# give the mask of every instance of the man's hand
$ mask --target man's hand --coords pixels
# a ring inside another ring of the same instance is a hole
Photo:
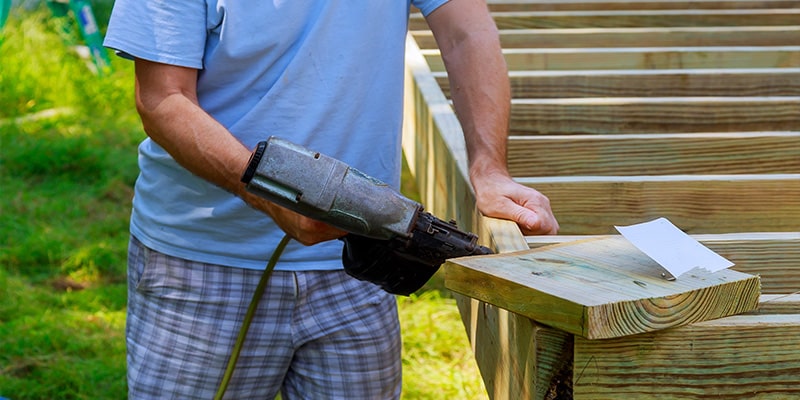
[[[451,96],[456,113],[463,129],[468,155],[471,181],[476,192],[478,208],[484,215],[516,221],[524,234],[556,234],[559,226],[552,212],[547,198],[537,191],[514,182],[508,173],[506,165],[506,145],[510,107],[510,87],[506,65],[502,53],[497,29],[484,0],[452,0],[430,14],[427,19],[439,46],[450,80]]]
[[[340,230],[320,221],[305,217],[299,214],[287,210],[271,217],[278,224],[285,233],[300,243],[307,246],[340,238],[347,234],[347,232]]]
[[[492,217],[511,220],[517,223],[524,235],[558,234],[559,225],[551,209],[549,199],[538,191],[515,182],[509,176],[502,174],[473,176],[472,181],[475,188],[478,208],[484,215]]]
[[[282,230],[293,239],[304,245],[308,246],[319,243],[340,238],[347,234],[346,232],[320,221],[309,218],[246,192],[243,196],[250,204],[259,209],[265,211]]]

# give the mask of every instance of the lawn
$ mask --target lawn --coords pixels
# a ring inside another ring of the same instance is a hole
[[[137,174],[136,145],[144,137],[133,104],[132,63],[112,57],[112,72],[97,76],[71,46],[79,41],[74,29],[64,34],[63,19],[54,18],[45,6],[30,6],[36,2],[24,2],[28,6],[13,9],[0,38],[0,236],[0,396],[13,400],[38,399],[122,399],[126,397],[124,331],[125,309],[125,259],[132,187]],[[399,299],[404,345],[404,399],[483,399],[487,398],[454,302],[437,279],[418,295]],[[111,1],[92,3],[102,31],[108,18]],[[404,190],[412,197],[415,189],[406,184]]]

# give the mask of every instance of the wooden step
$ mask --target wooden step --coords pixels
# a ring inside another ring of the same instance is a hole
[[[800,46],[740,46],[736,47],[674,47],[590,48],[530,48],[504,49],[503,54],[508,68],[512,73],[523,72],[578,70],[696,69],[721,69],[768,68],[793,68],[800,67]],[[440,73],[444,71],[444,65],[438,49],[423,50],[431,70]]]
[[[577,11],[500,11],[491,13],[499,29],[538,29],[561,28],[602,28],[625,27],[678,27],[701,26],[755,26],[796,25],[800,19],[800,9],[788,8],[784,9],[738,9],[716,10],[621,10]],[[415,13],[409,17],[409,30],[421,30],[430,29],[421,14]]]
[[[800,232],[746,232],[711,234],[696,234],[691,236],[710,249],[721,255],[735,264],[732,269],[748,274],[761,276],[762,294],[770,297],[762,297],[762,302],[768,301],[772,304],[766,304],[756,313],[778,313],[780,308],[786,309],[792,304],[798,306],[791,312],[796,313],[800,312],[800,304],[796,295],[790,295],[800,289]],[[585,240],[594,237],[589,235],[546,235],[544,236],[527,236],[526,240],[530,248],[537,248],[577,240]],[[780,296],[789,297],[781,300]]]
[[[647,47],[685,47],[710,46],[799,46],[800,25],[796,26],[777,26],[711,27],[690,27],[668,28],[661,27],[635,28],[587,28],[565,29],[520,29],[500,30],[501,46],[506,49],[517,48],[588,48]],[[411,32],[419,47],[423,49],[436,48],[436,44],[430,31],[423,30]]]
[[[638,334],[741,313],[755,309],[760,296],[760,283],[758,277],[729,270],[711,272],[695,268],[670,282],[661,277],[662,267],[620,236],[609,236],[518,252],[449,260],[445,266],[446,285],[451,290],[494,304],[552,327],[590,339],[604,339]]]
[[[800,68],[749,68],[747,69],[697,69],[617,70],[558,71],[510,71],[509,76],[513,98],[568,98],[591,97],[672,97],[739,96],[755,97],[770,96],[800,96]],[[449,97],[449,84],[446,73],[438,72],[433,74],[445,95]]]
[[[585,135],[529,136],[510,136],[508,148],[508,164],[510,173],[514,176],[582,176],[593,175],[600,176],[738,174],[800,174],[800,132],[731,132],[725,133]]]
[[[797,25],[800,20],[800,9],[789,8],[785,9],[742,9],[720,10],[647,10],[544,12],[496,12],[492,14],[498,29],[539,29],[562,28],[608,28],[631,27],[681,27],[706,26],[713,27],[728,26],[732,27],[747,26],[786,26]]]
[[[575,337],[573,361],[576,371],[573,393],[573,399],[623,398],[630,399],[699,399],[711,397],[744,399],[749,398],[790,399],[798,397],[797,373],[800,354],[800,313],[795,312],[790,314],[738,315],[663,331],[657,334],[648,333],[623,339],[591,340]]]
[[[763,1],[743,0],[635,0],[631,1],[623,0],[539,0],[535,1],[525,0],[488,0],[487,3],[490,10],[495,11],[570,11],[593,10],[660,10],[683,9],[701,9],[705,10],[744,9],[796,8],[800,7],[800,0],[767,0]]]
[[[637,97],[543,99],[512,99],[510,135],[590,134],[697,132],[788,131],[800,131],[800,97]]]
[[[561,227],[560,233],[565,235],[588,234],[610,234],[615,232],[614,225],[628,225],[664,216],[689,234],[745,232],[795,232],[800,224],[800,174],[755,174],[751,175],[671,175],[649,176],[605,176],[517,177],[518,182],[538,190],[548,197]]]

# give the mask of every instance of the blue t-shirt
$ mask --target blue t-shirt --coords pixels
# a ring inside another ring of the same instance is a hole
[[[200,105],[250,149],[273,134],[339,159],[397,188],[401,163],[400,133],[402,122],[403,59],[409,9],[411,2],[426,15],[448,0],[326,0],[218,1],[116,0],[104,44],[123,55],[200,70],[197,87]],[[167,254],[191,260],[261,270],[283,234],[269,217],[245,204],[241,199],[183,169],[154,141],[146,138],[139,147],[140,174],[136,182],[130,232],[149,247]],[[341,242],[335,240],[307,247],[292,240],[275,268],[286,270],[324,270],[341,268]]]

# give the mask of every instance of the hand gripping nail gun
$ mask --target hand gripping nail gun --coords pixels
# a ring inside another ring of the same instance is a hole
[[[405,197],[384,183],[357,170],[338,160],[276,137],[271,137],[266,141],[260,142],[252,154],[242,179],[248,191],[305,216],[325,222],[349,233],[341,239],[344,243],[342,258],[345,271],[355,278],[377,284],[391,294],[409,295],[422,287],[448,258],[493,253],[490,249],[476,244],[478,238],[475,234],[459,230],[454,221],[446,222],[423,210],[423,206]]]

